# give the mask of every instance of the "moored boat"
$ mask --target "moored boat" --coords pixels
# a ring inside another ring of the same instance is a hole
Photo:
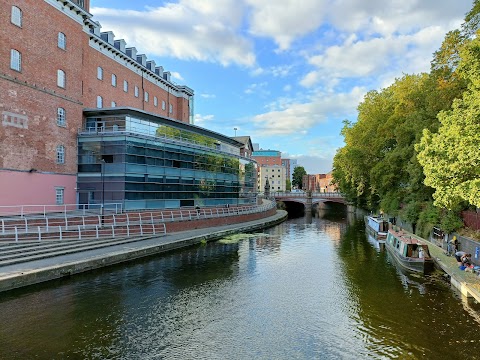
[[[389,229],[386,241],[386,248],[398,264],[403,268],[409,271],[419,273],[426,274],[434,270],[434,262],[429,252],[428,245],[424,244],[419,240],[401,231],[396,231]]]
[[[366,219],[367,230],[373,235],[376,240],[380,242],[384,242],[387,236],[389,225],[388,221],[386,220],[382,217],[371,216],[367,216]]]

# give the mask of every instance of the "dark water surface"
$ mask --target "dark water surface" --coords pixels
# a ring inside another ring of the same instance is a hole
[[[253,237],[233,244],[214,243],[103,270],[7,293],[0,294],[0,359],[391,359],[480,359],[480,309],[454,292],[439,273],[426,278],[403,275],[390,261],[387,254],[368,241],[362,221],[327,214],[319,217],[293,219]]]

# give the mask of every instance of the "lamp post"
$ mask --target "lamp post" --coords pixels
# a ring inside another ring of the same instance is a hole
[[[234,127],[235,136],[236,138],[237,127]]]
[[[104,183],[105,185],[104,177],[104,173],[105,161],[103,158],[100,160],[101,168],[101,182],[102,186],[101,201],[101,206],[100,210],[101,216],[101,223],[103,226],[104,222],[104,194],[105,190]]]

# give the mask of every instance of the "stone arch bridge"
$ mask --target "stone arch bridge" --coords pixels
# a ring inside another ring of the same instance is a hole
[[[336,192],[332,192],[316,193],[306,191],[308,192],[273,192],[269,195],[274,198],[278,201],[285,201],[301,203],[305,206],[305,211],[307,212],[312,210],[312,205],[325,202],[333,202],[348,205],[347,201],[345,199],[341,194]]]

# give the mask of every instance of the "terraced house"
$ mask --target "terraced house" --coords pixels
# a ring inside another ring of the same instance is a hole
[[[194,91],[188,87],[174,84],[170,78],[170,73],[121,39],[116,39],[112,32],[101,32],[101,25],[89,14],[89,0],[0,0],[0,93],[0,206],[16,206],[24,204],[83,204],[98,205],[119,204],[126,209],[165,208],[200,205],[246,204],[256,202],[256,161],[241,155],[244,142],[193,125]]]

